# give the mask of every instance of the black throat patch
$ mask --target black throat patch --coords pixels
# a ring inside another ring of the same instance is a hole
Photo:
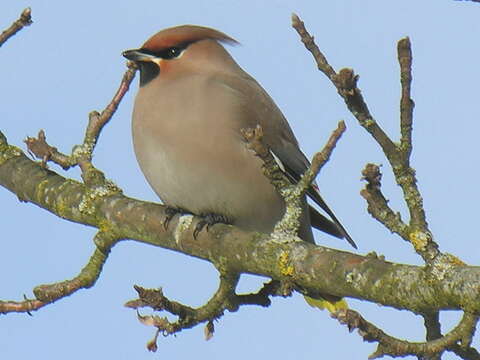
[[[156,63],[152,62],[139,62],[138,65],[140,69],[140,87],[141,87],[147,84],[152,80],[158,76],[159,76],[160,72],[160,68],[159,67]]]

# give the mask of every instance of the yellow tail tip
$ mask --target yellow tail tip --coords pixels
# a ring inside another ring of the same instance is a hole
[[[331,313],[335,312],[339,310],[344,310],[348,309],[348,305],[346,301],[344,299],[338,300],[340,301],[334,302],[328,301],[324,299],[315,299],[307,296],[304,296],[305,301],[312,307],[317,308],[321,310],[327,310]]]

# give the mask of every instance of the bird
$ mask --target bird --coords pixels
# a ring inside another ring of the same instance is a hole
[[[259,83],[239,66],[223,45],[239,44],[233,38],[215,29],[194,25],[181,25],[162,30],[152,36],[139,48],[124,51],[122,56],[137,64],[140,74],[139,89],[135,99],[132,121],[132,135],[135,154],[144,176],[164,204],[175,212],[196,214],[203,217],[202,226],[220,222],[234,225],[244,230],[271,233],[275,225],[284,216],[285,201],[262,171],[262,160],[247,148],[241,130],[260,125],[263,131],[263,139],[279,166],[293,183],[297,182],[310,164],[300,149],[299,144],[288,122],[274,101]],[[298,236],[305,241],[314,243],[312,227],[339,238],[344,238],[356,249],[356,244],[320,195],[317,184],[313,182],[306,194],[326,213],[325,217],[303,198]]]

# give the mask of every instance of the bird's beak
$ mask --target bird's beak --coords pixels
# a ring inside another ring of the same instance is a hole
[[[132,50],[127,50],[122,53],[123,56],[129,60],[136,62],[154,61],[155,58],[156,60],[156,57],[150,54],[148,54],[144,52],[143,53],[141,49],[130,49]]]

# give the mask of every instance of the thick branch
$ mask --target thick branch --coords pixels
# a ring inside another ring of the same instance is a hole
[[[423,313],[446,309],[467,309],[480,312],[480,267],[463,266],[452,260],[437,264],[436,271],[426,273],[423,267],[393,264],[373,257],[364,257],[330,249],[303,242],[280,244],[268,241],[268,236],[244,232],[234,227],[220,224],[213,226],[208,233],[202,232],[195,241],[192,234],[197,218],[186,216],[173,219],[168,229],[164,229],[165,212],[163,206],[130,199],[117,192],[109,192],[107,188],[100,188],[93,191],[81,183],[66,179],[51,171],[45,169],[29,159],[18,149],[0,141],[0,184],[26,201],[31,202],[65,219],[103,229],[116,229],[117,238],[129,238],[187,254],[210,261],[220,268],[227,267],[230,271],[263,275],[279,280],[288,280],[311,293],[325,293],[337,296],[358,298],[401,309],[408,309],[419,313]],[[291,271],[285,272],[285,258]]]

